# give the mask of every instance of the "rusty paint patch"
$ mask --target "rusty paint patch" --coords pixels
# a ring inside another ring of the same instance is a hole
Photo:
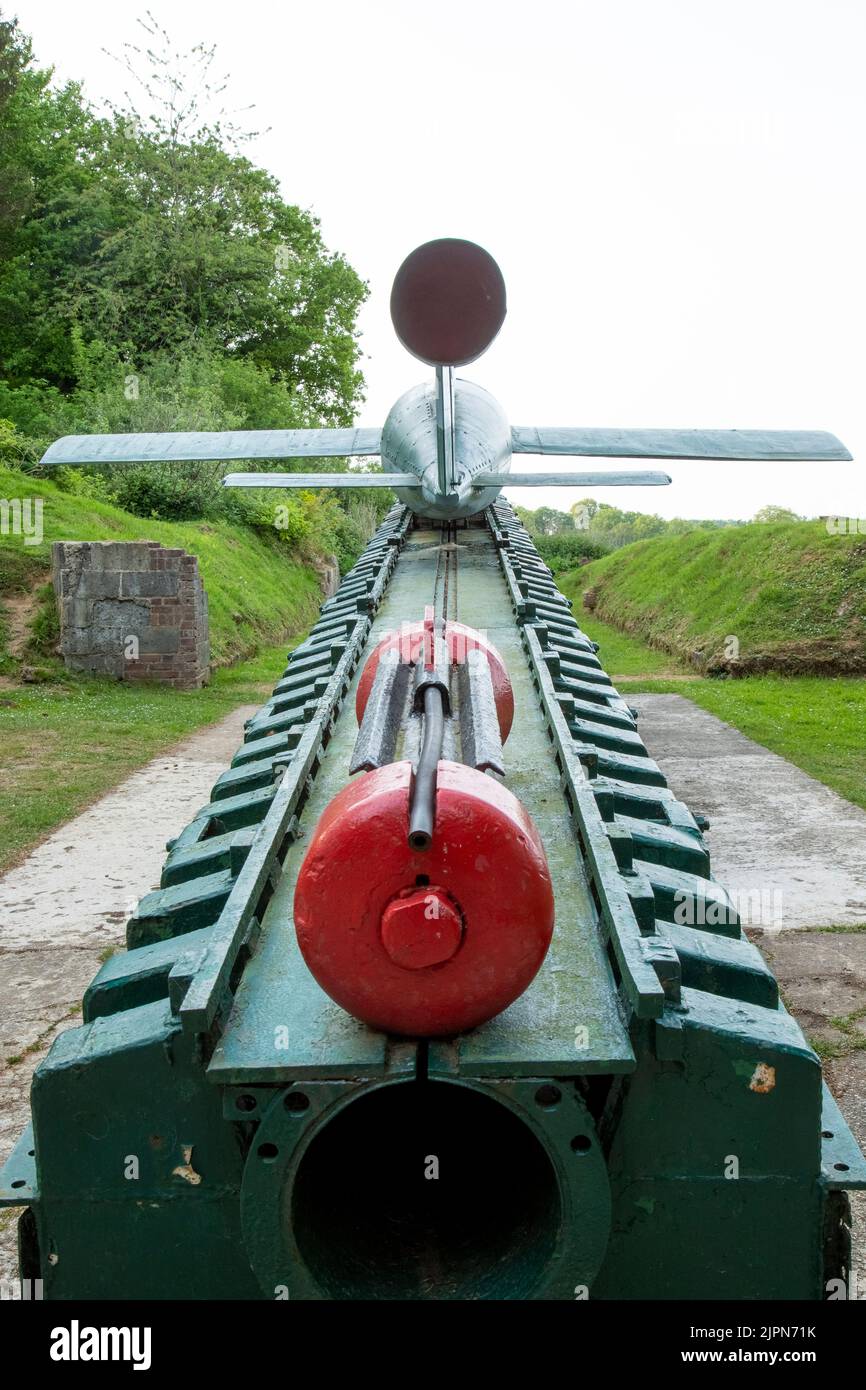
[[[193,1185],[199,1185],[202,1180],[201,1175],[194,1170],[191,1164],[191,1159],[193,1150],[193,1146],[185,1144],[182,1148],[184,1159],[183,1165],[179,1165],[172,1170],[172,1176],[178,1176]]]
[[[776,1082],[775,1068],[760,1062],[755,1068],[749,1084],[749,1089],[760,1094],[766,1094],[774,1089]]]

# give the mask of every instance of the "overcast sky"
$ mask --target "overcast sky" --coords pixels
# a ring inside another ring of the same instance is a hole
[[[599,499],[668,515],[746,517],[772,501],[804,513],[866,516],[866,399],[864,395],[866,7],[862,0],[361,0],[152,1],[151,9],[180,45],[202,40],[218,44],[217,70],[231,72],[231,105],[256,104],[252,124],[272,128],[247,151],[279,178],[285,198],[317,213],[328,246],[343,252],[372,288],[362,321],[368,396],[358,423],[379,426],[394,398],[426,372],[397,345],[387,303],[394,271],[414,245],[440,235],[468,237],[487,247],[500,263],[508,286],[509,318],[492,350],[464,372],[497,395],[512,423],[526,425],[824,428],[837,432],[855,455],[855,464],[682,463],[671,465],[672,488],[598,491]],[[80,78],[92,100],[121,95],[128,81],[101,49],[119,52],[144,7],[110,0],[4,0],[60,78]],[[569,506],[579,492],[528,490],[509,494],[523,505]]]

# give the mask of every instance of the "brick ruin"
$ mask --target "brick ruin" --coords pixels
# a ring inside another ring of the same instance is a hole
[[[67,669],[111,675],[123,680],[157,681],[182,689],[198,689],[208,680],[210,655],[207,599],[194,555],[153,542],[64,542],[53,543],[52,567],[61,625],[60,650]]]

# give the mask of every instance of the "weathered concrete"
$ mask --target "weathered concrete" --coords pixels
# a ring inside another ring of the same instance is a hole
[[[124,945],[124,927],[140,896],[158,885],[167,838],[181,829],[208,797],[213,783],[226,768],[243,739],[243,723],[258,707],[245,706],[159,757],[54,834],[0,880],[0,1161],[4,1160],[28,1120],[31,1073],[59,1033],[80,1017],[80,1001],[106,950]],[[15,1246],[16,1211],[0,1212],[0,1282],[14,1279],[17,1262]]]
[[[785,929],[837,925],[855,925],[866,922],[866,813],[791,764],[679,695],[628,694],[628,701],[640,712],[639,731],[651,755],[660,765],[676,795],[694,812],[704,812],[712,823],[707,837],[714,874],[740,901],[750,893],[762,893],[771,905],[774,893],[781,894],[781,922],[749,920],[757,926],[780,926]]]
[[[209,640],[207,599],[198,570],[197,558],[180,549],[165,548],[156,542],[65,542],[55,542],[52,549],[52,568],[61,626],[60,648],[68,669],[112,675],[124,680],[151,680],[181,688],[197,688],[207,680],[209,671]]]

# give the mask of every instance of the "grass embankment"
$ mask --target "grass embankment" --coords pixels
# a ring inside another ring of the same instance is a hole
[[[799,767],[852,802],[866,809],[866,681],[862,678],[766,675],[734,680],[691,676],[685,666],[669,659],[633,638],[623,635],[591,614],[581,613],[576,602],[575,609],[584,632],[600,644],[599,658],[622,692],[676,693],[684,696]]]
[[[260,647],[272,645],[312,623],[322,596],[314,570],[289,557],[288,549],[275,532],[273,539],[250,528],[223,520],[168,522],[141,519],[110,504],[65,492],[53,483],[11,470],[0,469],[0,499],[42,498],[43,539],[39,545],[25,545],[22,536],[0,535],[0,656],[0,670],[13,674],[8,665],[9,611],[3,612],[3,603],[31,593],[50,579],[51,542],[58,540],[107,541],[152,540],[196,554],[208,598],[212,663],[218,667],[254,654]],[[42,590],[32,616],[37,630],[51,630],[53,595]]]
[[[105,679],[87,678],[0,690],[0,724],[2,731],[0,766],[0,872],[15,862],[24,852],[144,764],[188,734],[227,715],[241,704],[259,705],[267,698],[285,666],[287,646],[265,649],[254,659],[216,672],[208,686],[198,691],[178,691],[154,685],[133,685]]]
[[[149,760],[191,732],[226,715],[240,704],[262,704],[285,666],[286,652],[313,622],[322,596],[314,570],[290,558],[282,542],[226,521],[175,523],[142,520],[111,505],[61,491],[56,484],[0,469],[0,498],[43,498],[43,538],[39,545],[27,545],[6,526],[0,546],[0,870],[9,867],[29,848]],[[217,669],[206,689],[186,692],[67,673],[53,652],[56,641],[56,612],[50,580],[51,541],[64,540],[153,540],[197,554],[209,604],[212,660]],[[22,662],[38,667],[39,684],[20,683]]]
[[[768,672],[791,674],[866,674],[866,535],[829,534],[821,521],[746,525],[637,542],[560,577],[560,585],[582,612],[584,593],[596,617],[702,673],[744,676]]]

